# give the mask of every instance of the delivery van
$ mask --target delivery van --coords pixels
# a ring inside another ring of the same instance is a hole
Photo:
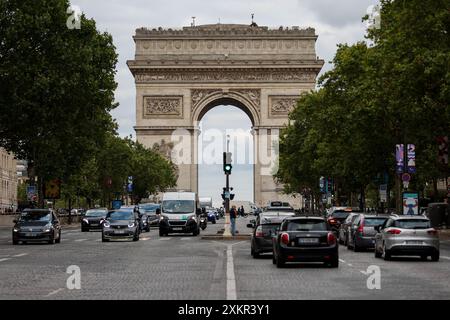
[[[165,192],[163,196],[161,204],[161,214],[159,224],[159,233],[161,237],[169,234],[170,233],[191,233],[195,236],[200,234],[199,217],[201,213],[201,208],[200,210],[197,194],[193,192]]]

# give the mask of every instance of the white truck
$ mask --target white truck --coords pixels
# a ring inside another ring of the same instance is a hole
[[[200,204],[200,208],[203,208],[208,209],[213,207],[212,198],[213,197],[200,197],[199,200]]]
[[[159,223],[159,234],[161,237],[169,234],[170,233],[191,233],[195,236],[200,234],[199,217],[201,210],[199,206],[199,200],[196,193],[192,192],[168,192],[163,194],[161,206],[161,215]]]

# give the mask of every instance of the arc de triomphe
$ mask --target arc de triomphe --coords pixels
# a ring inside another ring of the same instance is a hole
[[[128,66],[134,76],[136,85],[136,139],[148,147],[173,141],[175,145],[172,155],[178,151],[186,161],[178,165],[179,175],[177,189],[198,191],[197,153],[198,123],[207,111],[219,105],[233,105],[243,110],[252,121],[254,144],[254,202],[263,207],[269,200],[286,200],[299,206],[299,198],[295,200],[280,193],[281,187],[276,185],[272,177],[273,162],[262,161],[269,158],[274,159],[271,141],[277,141],[279,130],[288,122],[288,113],[295,105],[300,94],[314,89],[317,75],[323,66],[323,60],[317,59],[315,47],[317,36],[314,29],[301,29],[297,27],[273,29],[255,26],[231,24],[216,24],[186,27],[179,30],[138,28],[134,37],[136,46],[135,59],[128,61]],[[191,149],[179,151],[176,146],[187,142]],[[218,194],[223,190],[215,190]]]

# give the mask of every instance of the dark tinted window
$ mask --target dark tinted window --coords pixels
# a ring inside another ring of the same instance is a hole
[[[280,224],[264,224],[263,226],[262,224],[263,233],[265,234],[276,233],[277,229],[279,228]]]
[[[52,216],[53,215],[49,212],[24,212],[21,214],[20,221],[30,222],[35,221],[50,221]]]
[[[108,216],[107,216],[109,220],[134,220],[134,213],[129,211],[115,211],[108,213]]]
[[[85,216],[90,217],[101,217],[106,215],[106,211],[102,210],[89,210],[87,211]]]
[[[398,228],[407,229],[426,229],[430,228],[430,223],[428,220],[418,219],[403,219],[395,221],[395,222],[394,226]]]
[[[364,222],[364,225],[367,226],[376,226],[381,225],[385,222],[387,218],[366,218]]]
[[[339,219],[343,219],[347,218],[350,213],[345,211],[336,211],[332,213],[332,217]]]
[[[303,219],[299,220],[293,220],[288,222],[287,227],[287,231],[326,231],[327,229],[327,224],[323,220],[311,219]]]
[[[139,206],[139,208],[145,211],[150,212],[156,212],[156,209],[160,208],[160,205],[158,204],[143,204]]]

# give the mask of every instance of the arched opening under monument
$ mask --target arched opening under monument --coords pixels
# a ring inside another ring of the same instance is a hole
[[[232,173],[230,176],[230,185],[233,189],[235,196],[234,201],[249,201],[254,202],[254,144],[252,132],[252,128],[254,124],[254,120],[251,113],[245,106],[234,100],[221,99],[204,107],[199,115],[198,158],[198,187],[200,197],[212,197],[214,207],[221,207],[223,202],[221,194],[225,185],[225,175],[223,171],[223,153],[227,147],[227,136],[229,136],[229,150],[233,155],[233,164]]]

